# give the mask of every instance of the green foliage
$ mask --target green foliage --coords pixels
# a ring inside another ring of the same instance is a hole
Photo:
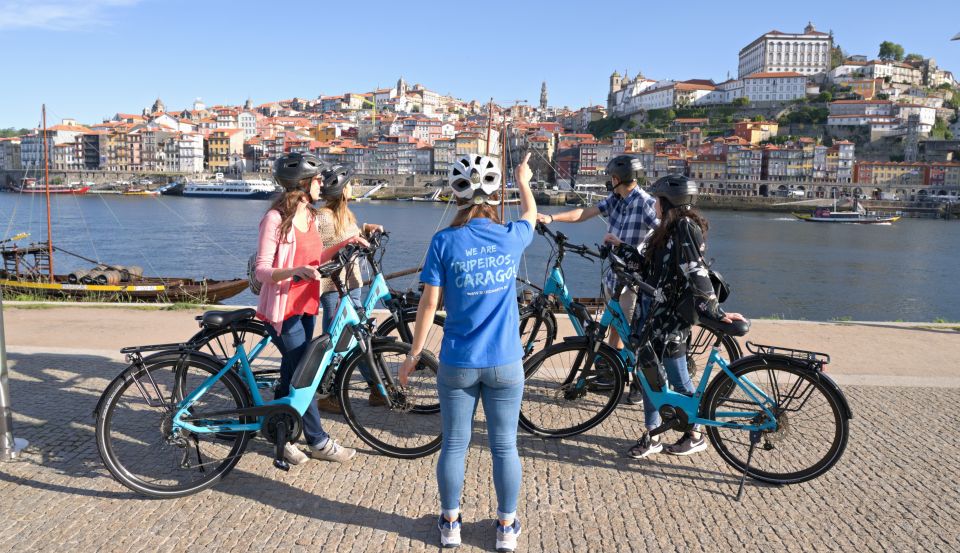
[[[886,93],[879,93],[877,94],[876,94],[875,98],[879,100],[889,100],[890,96]]]
[[[840,46],[841,45],[836,44],[831,50],[830,57],[830,68],[831,70],[843,64],[845,58],[845,54]]]
[[[23,128],[17,129],[12,127],[0,129],[0,138],[6,138],[25,135],[30,133],[30,129]]]
[[[760,122],[764,121],[764,117],[761,115],[757,115],[752,118],[752,121],[756,122]]]
[[[627,119],[619,117],[606,117],[589,123],[587,130],[597,138],[602,139],[609,137],[614,132],[625,126]]]
[[[945,83],[942,83],[935,88],[938,90],[945,90],[949,91],[953,88],[949,83],[943,82]]]
[[[672,109],[656,109],[647,111],[647,119],[654,127],[661,128],[665,127],[671,123],[677,117],[676,112]]]
[[[829,113],[829,109],[825,107],[821,107],[809,105],[804,105],[777,120],[781,125],[796,124],[825,124]]]
[[[817,96],[816,101],[825,103],[833,101],[833,96],[831,92],[827,91],[823,91]]]
[[[904,61],[909,62],[911,61],[922,62],[924,58],[921,54],[913,53],[909,53],[904,57]]]
[[[902,61],[904,58],[904,48],[899,44],[888,41],[884,41],[880,44],[878,57],[881,59],[888,60]]]
[[[936,139],[946,139],[949,132],[946,121],[939,117],[937,117],[931,131],[931,138]]]
[[[732,105],[738,107],[743,107],[749,105],[749,99],[745,97],[740,97],[738,98],[737,98],[732,101]]]
[[[829,135],[824,135],[822,142],[822,145],[828,147],[832,147],[833,145],[833,138]]]

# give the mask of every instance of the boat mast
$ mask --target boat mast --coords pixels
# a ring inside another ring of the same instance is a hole
[[[503,170],[503,174],[501,180],[501,191],[500,214],[500,219],[502,223],[506,223],[505,214],[505,207],[507,199],[507,192],[506,185],[508,166],[506,146],[506,137],[507,127],[506,118],[504,118],[504,122],[501,134],[500,135],[501,157]]]
[[[50,195],[49,164],[47,142],[46,112],[45,104],[42,104],[42,122],[43,128],[42,141],[44,165],[44,172],[47,218],[48,254],[49,259],[48,261],[49,277],[50,283],[54,283],[54,262],[53,257],[52,234]]]
[[[491,132],[492,116],[493,98],[491,97],[488,107],[488,117],[486,133],[486,142],[485,155],[489,157],[490,151],[490,140]]]

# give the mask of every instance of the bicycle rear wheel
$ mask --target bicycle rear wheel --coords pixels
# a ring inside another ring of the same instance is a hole
[[[777,406],[772,411],[778,423],[777,430],[761,432],[748,470],[747,459],[751,441],[749,432],[737,429],[707,426],[707,434],[720,456],[734,468],[757,480],[778,484],[799,483],[818,477],[831,468],[841,458],[848,439],[849,427],[843,399],[833,387],[826,386],[815,373],[782,361],[759,359],[732,369],[738,378],[748,380],[763,391]],[[709,386],[703,400],[704,417],[722,422],[744,423],[762,421],[765,417],[759,406],[723,371]],[[744,413],[738,417],[723,416],[724,412]]]
[[[553,438],[562,438],[582,433],[601,423],[615,408],[623,392],[624,375],[621,361],[614,350],[603,344],[596,353],[586,340],[559,342],[525,361],[525,384],[519,423],[522,428],[536,435]]]
[[[142,367],[131,367],[109,385],[101,401],[96,423],[96,438],[100,455],[107,469],[120,483],[137,492],[151,497],[174,498],[196,493],[213,485],[225,476],[239,461],[250,438],[250,432],[208,434],[178,433],[172,430],[172,416],[183,397],[221,369],[213,361],[194,354],[161,353],[145,359]],[[251,404],[246,388],[233,372],[228,372],[191,406],[197,412],[209,412],[242,408]],[[229,422],[241,422],[238,417],[233,417]]]
[[[439,353],[443,336],[443,329],[445,322],[445,317],[437,313],[434,317],[433,325],[429,328],[427,337],[425,342],[424,349],[438,355]],[[376,326],[376,336],[393,337],[400,341],[405,341],[393,316],[389,316]],[[409,309],[403,311],[401,324],[406,326],[412,341],[417,312]]]
[[[197,333],[190,339],[190,343],[196,351],[207,353],[223,361],[230,359],[236,352],[234,336],[229,327],[223,327],[210,330],[203,329]],[[249,363],[263,395],[272,395],[262,390],[272,390],[279,380],[279,371],[282,355],[274,342],[270,341],[261,351],[256,358]],[[244,346],[245,350],[248,354],[268,333],[264,322],[254,319],[249,319],[236,324],[237,335]]]
[[[430,455],[440,449],[442,428],[437,390],[437,363],[434,357],[425,354],[403,389],[387,388],[391,404],[385,405],[384,397],[373,391],[359,367],[368,360],[364,355],[353,355],[343,363],[337,373],[340,403],[349,426],[363,441],[378,451],[391,457],[409,459]],[[385,342],[370,345],[376,366],[370,369],[378,371],[385,384],[391,380],[397,382],[399,369],[410,349],[410,345],[400,342]]]

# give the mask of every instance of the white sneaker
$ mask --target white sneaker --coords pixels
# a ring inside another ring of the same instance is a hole
[[[356,453],[355,449],[340,446],[335,440],[330,437],[324,447],[319,449],[311,447],[311,451],[310,456],[315,459],[338,462],[344,462],[353,458]]]
[[[517,540],[521,533],[521,528],[519,519],[515,518],[513,524],[507,527],[503,526],[496,520],[497,531],[496,542],[496,551],[499,553],[506,553],[515,552],[517,545]]]
[[[461,536],[462,516],[459,514],[457,520],[452,522],[446,520],[441,514],[438,520],[438,527],[440,531],[440,537],[441,547],[446,548],[453,548],[461,545]]]
[[[301,450],[296,445],[288,442],[284,447],[284,458],[289,464],[296,465],[302,464],[308,462],[310,458]]]

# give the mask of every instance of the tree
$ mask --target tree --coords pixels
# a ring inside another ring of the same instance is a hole
[[[909,62],[913,61],[917,62],[921,62],[925,59],[924,58],[921,54],[913,53],[909,53],[904,57],[904,61]]]
[[[832,147],[833,145],[833,140],[832,136],[828,135],[824,135],[822,142],[822,145],[828,147]]]
[[[825,91],[820,93],[817,97],[817,102],[825,102],[825,103],[833,101],[833,96],[831,92]]]
[[[11,127],[7,128],[0,129],[0,138],[6,138],[25,135],[30,133],[30,130],[25,128],[18,129]]]
[[[876,94],[875,99],[882,100],[889,100],[889,94],[885,93],[880,93]]]
[[[843,64],[846,56],[841,47],[838,44],[831,48],[830,57],[830,66],[831,70]]]
[[[750,102],[748,98],[746,97],[738,97],[732,101],[732,105],[739,107],[743,107],[748,106]]]
[[[880,45],[878,57],[884,60],[889,60],[902,61],[904,57],[904,48],[899,44],[888,41],[883,41]]]
[[[752,118],[752,121],[757,122],[762,122],[764,121],[764,117],[761,115],[757,115]]]

